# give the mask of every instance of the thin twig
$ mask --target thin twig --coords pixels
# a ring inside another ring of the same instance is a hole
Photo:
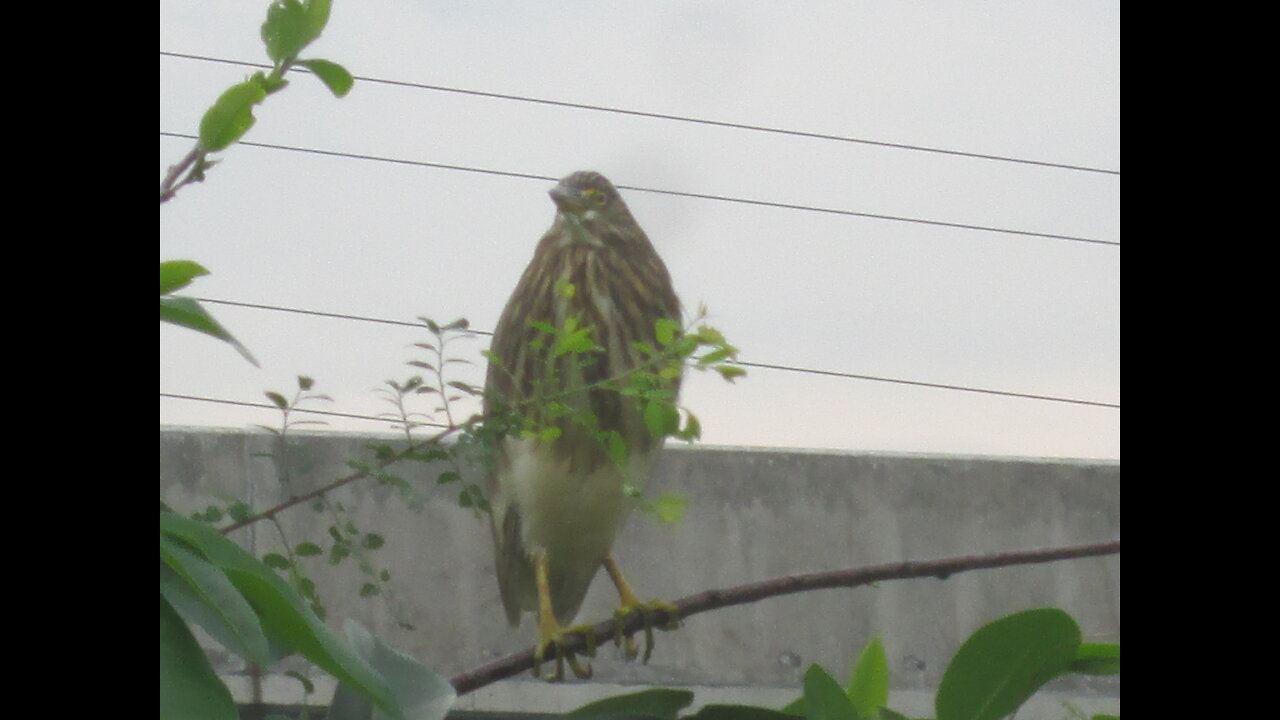
[[[1120,540],[1105,543],[957,557],[925,561],[908,561],[783,577],[731,588],[711,590],[688,596],[673,603],[680,619],[712,610],[753,602],[772,597],[820,589],[849,588],[881,581],[929,577],[944,579],[953,574],[966,571],[1119,554]],[[491,662],[452,678],[450,682],[461,695],[528,670],[533,666],[534,649],[530,647],[520,652]],[[590,633],[596,645],[602,644],[614,636],[615,627],[612,619],[594,625]],[[582,653],[586,647],[586,636],[569,635],[562,647],[565,653]],[[623,633],[629,635],[642,629],[644,620],[639,613],[632,613],[623,623]],[[670,619],[660,611],[653,615],[653,624],[660,627]]]
[[[198,142],[184,158],[176,164],[170,167],[160,187],[160,203],[162,204],[172,198],[179,188],[193,180],[192,176],[188,175],[179,182],[179,177],[199,161],[201,161],[205,153]]]
[[[404,459],[413,453],[440,442],[448,435],[456,431],[465,429],[465,425],[448,428],[419,443],[411,445],[402,450],[376,462],[372,467],[355,471],[303,495],[294,496],[275,506],[220,529],[224,535],[262,520],[273,518],[282,511],[322,496],[345,485],[370,476],[374,473]]]

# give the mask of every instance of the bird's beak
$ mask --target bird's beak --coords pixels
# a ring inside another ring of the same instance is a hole
[[[579,212],[586,206],[580,194],[574,189],[565,185],[564,183],[560,183],[549,191],[549,195],[560,211],[574,213]]]

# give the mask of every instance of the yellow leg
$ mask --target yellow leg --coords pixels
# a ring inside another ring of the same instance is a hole
[[[541,677],[541,665],[549,646],[554,648],[556,663],[555,673],[545,678],[551,682],[564,680],[564,666],[566,659],[575,676],[585,679],[591,677],[592,671],[589,663],[584,667],[572,653],[565,654],[562,648],[566,635],[580,633],[586,635],[588,646],[587,655],[593,657],[595,653],[594,638],[590,625],[581,625],[566,628],[560,625],[555,616],[551,599],[548,564],[545,551],[539,549],[533,553],[532,559],[534,564],[538,605],[539,641],[535,647],[533,675]]]
[[[675,606],[661,601],[644,602],[640,601],[623,575],[614,557],[610,554],[604,559],[603,564],[619,594],[621,606],[614,614],[615,636],[615,644],[623,645],[622,627],[626,617],[633,612],[640,612],[644,620],[646,644],[643,662],[647,663],[651,655],[654,644],[653,627],[653,616],[655,612],[665,613],[666,623],[658,627],[664,630],[673,630],[679,627],[679,619]],[[625,639],[624,653],[628,659],[634,659],[638,653],[632,638],[628,635]]]

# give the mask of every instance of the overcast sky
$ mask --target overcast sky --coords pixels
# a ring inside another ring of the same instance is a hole
[[[1118,404],[1120,395],[1120,197],[1119,2],[750,2],[745,0],[613,2],[466,2],[459,0],[335,0],[328,31],[303,55],[340,62],[359,78],[423,84],[1108,170],[1095,172],[592,111],[358,80],[348,98],[336,99],[314,78],[297,72],[290,86],[261,105],[247,142],[549,177],[592,168],[623,185],[1061,236],[1065,239],[623,190],[624,196],[668,265],[687,312],[704,304],[745,361]],[[468,318],[476,329],[490,330],[553,215],[550,181],[277,149],[235,145],[200,185],[187,187],[160,209],[160,258],[197,260],[213,271],[186,294],[229,301],[395,320]],[[754,368],[733,386],[713,376],[690,376],[682,400],[701,419],[707,444],[879,451],[1119,459],[1119,409],[769,369]],[[372,416],[389,409],[374,390],[389,378],[405,379],[423,331],[390,325],[212,304],[208,307],[261,361],[257,369],[216,340],[163,325],[160,332],[160,424],[241,427],[277,422],[274,413],[230,405],[164,398],[166,393],[259,404],[264,390],[292,391],[295,375],[308,374],[336,401],[313,408]],[[258,33],[268,2],[161,0],[160,51],[255,63],[267,62]],[[208,104],[253,68],[160,55],[160,131],[193,135]],[[161,135],[160,172],[183,156],[194,142]],[[456,348],[477,364],[458,379],[482,382],[484,337]],[[380,432],[379,423],[329,418],[328,430]]]

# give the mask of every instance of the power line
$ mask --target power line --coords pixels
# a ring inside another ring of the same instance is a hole
[[[821,213],[997,233],[1119,247],[1121,242],[1100,239],[1014,229],[872,213],[841,209],[664,189],[625,185],[616,185],[621,189],[665,195],[718,201],[782,209]],[[546,175],[404,159],[390,157],[248,141],[241,140],[237,144],[245,146],[305,153],[323,156],[372,161],[498,176],[556,182],[560,179]],[[160,131],[160,136],[194,140],[198,138],[191,134]]]
[[[1069,164],[908,144],[797,130],[639,110],[603,106],[502,93],[474,90],[445,86],[364,76],[352,76],[357,80],[372,83],[559,107],[696,124],[733,129],[905,150],[1086,172],[1119,176],[1121,171],[1116,170]],[[245,67],[270,69],[271,65],[160,50],[162,56],[234,65]]]
[[[163,398],[175,399],[271,410],[279,412],[280,408],[273,404],[213,398],[160,391],[159,395]],[[400,419],[393,417],[379,417],[331,411],[294,407],[289,412],[304,413],[396,424],[401,424]],[[444,428],[449,426],[440,423],[412,421],[415,426],[426,426]]]
[[[862,374],[759,362],[737,361],[738,365],[746,367],[842,378],[948,390],[1104,408],[1120,409],[1120,404],[1106,402],[977,387]],[[336,313],[205,298],[194,298],[201,302],[264,310],[402,326],[423,327],[421,323]],[[482,335],[493,335],[488,331],[469,329],[469,332]]]

